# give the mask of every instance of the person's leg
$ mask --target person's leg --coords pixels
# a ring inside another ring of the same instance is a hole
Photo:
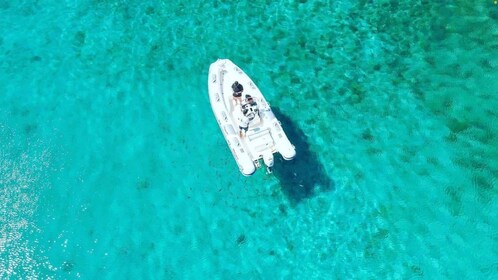
[[[239,126],[240,131],[239,133],[240,137],[244,137],[248,129],[248,127],[243,127]]]

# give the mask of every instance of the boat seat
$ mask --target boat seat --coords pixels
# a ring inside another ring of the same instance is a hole
[[[271,135],[269,131],[269,129],[255,129],[253,130],[249,130],[249,132],[247,134],[248,139],[251,141],[256,140],[254,139],[260,138],[264,136],[269,135],[271,138]]]
[[[264,129],[262,130],[258,130],[254,132],[247,134],[247,138],[253,148],[254,152],[259,153],[261,153],[274,145],[272,136],[271,135],[268,129]]]

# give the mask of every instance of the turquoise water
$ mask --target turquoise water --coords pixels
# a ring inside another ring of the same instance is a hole
[[[498,98],[498,6],[489,1],[209,1],[40,1],[0,1],[0,279],[122,279],[498,279]],[[276,110],[299,155],[293,162],[278,162],[273,176],[260,171],[250,178],[241,176],[213,117],[207,95],[207,70],[217,58],[230,58],[253,78]]]

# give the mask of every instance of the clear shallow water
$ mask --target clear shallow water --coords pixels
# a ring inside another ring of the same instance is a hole
[[[0,278],[119,278],[195,279],[208,275],[215,279],[446,278],[496,278],[498,273],[498,185],[497,91],[498,87],[498,7],[492,3],[466,3],[364,1],[323,3],[317,1],[172,3],[109,1],[84,1],[74,2],[28,1],[13,3],[2,1],[0,11]],[[253,78],[277,110],[300,155],[294,162],[278,164],[273,177],[260,172],[249,179],[240,175],[215,122],[207,98],[206,84],[208,65],[219,57],[231,58]]]

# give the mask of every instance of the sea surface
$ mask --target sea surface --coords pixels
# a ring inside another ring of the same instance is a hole
[[[498,279],[498,6],[494,0],[472,1],[303,0],[249,1],[0,0],[0,279]],[[294,162],[278,160],[272,176],[260,170],[252,177],[241,176],[212,114],[207,92],[208,65],[220,58],[230,58],[255,81],[275,110],[298,153]]]

